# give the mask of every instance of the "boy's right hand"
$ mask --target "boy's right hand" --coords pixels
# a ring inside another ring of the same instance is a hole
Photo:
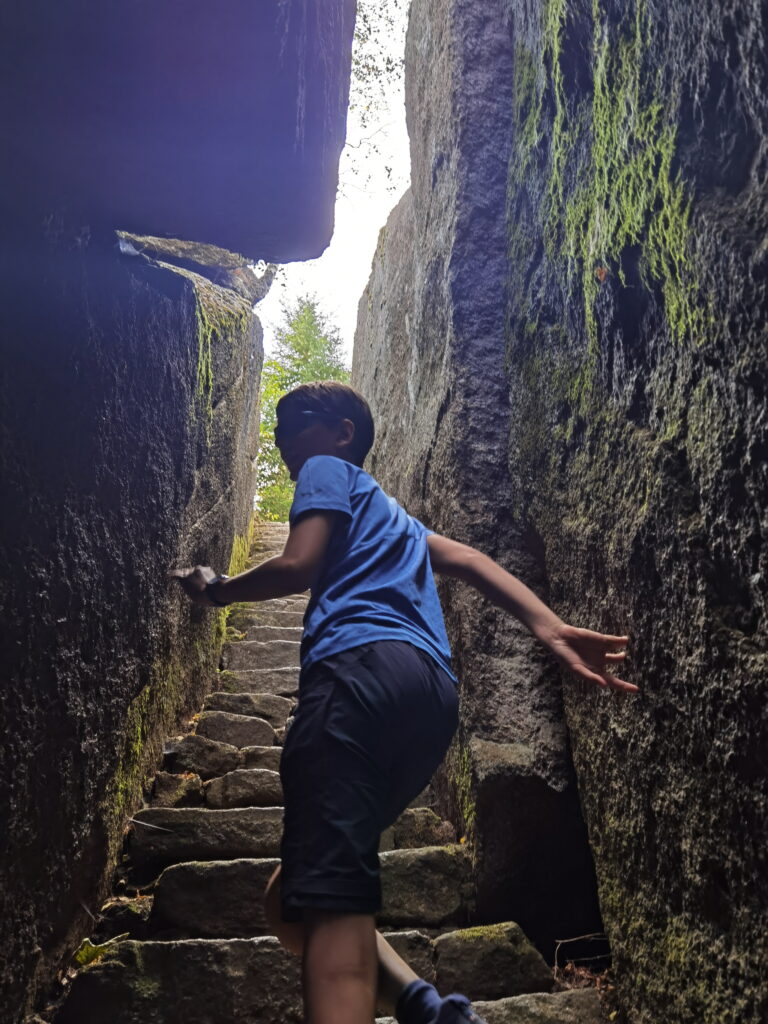
[[[626,657],[626,651],[615,651],[619,647],[626,647],[629,637],[602,634],[591,630],[571,626],[561,622],[548,628],[538,637],[563,666],[578,678],[599,686],[630,693],[639,692],[639,687],[621,679],[607,671],[609,665],[622,662]]]

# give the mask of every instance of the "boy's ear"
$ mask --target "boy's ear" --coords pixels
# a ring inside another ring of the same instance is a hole
[[[337,442],[347,449],[354,439],[355,431],[355,425],[353,421],[345,418],[341,420],[338,425]]]

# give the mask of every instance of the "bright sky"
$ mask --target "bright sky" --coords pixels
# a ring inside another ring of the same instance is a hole
[[[266,298],[255,308],[264,328],[265,349],[268,354],[274,346],[274,328],[281,320],[281,302],[294,300],[304,293],[315,293],[321,309],[340,329],[347,360],[350,364],[359,299],[368,280],[379,231],[384,225],[390,212],[410,183],[410,161],[401,78],[398,88],[389,88],[388,105],[376,113],[376,122],[363,130],[354,111],[349,114],[347,129],[347,145],[342,154],[340,165],[340,186],[335,208],[335,231],[329,247],[317,260],[285,265]],[[406,17],[403,11],[400,33],[391,36],[393,52],[402,57]],[[391,176],[387,177],[386,166],[391,167]],[[374,150],[371,143],[375,143],[379,151]]]

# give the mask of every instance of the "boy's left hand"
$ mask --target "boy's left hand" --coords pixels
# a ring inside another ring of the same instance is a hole
[[[616,647],[626,647],[630,637],[607,635],[590,630],[559,623],[547,631],[547,635],[540,638],[563,666],[578,678],[599,686],[630,693],[639,692],[639,687],[621,679],[607,671],[609,665],[622,662],[626,657],[626,651],[616,651]]]
[[[168,577],[176,580],[190,599],[195,603],[208,607],[214,607],[214,603],[209,598],[206,591],[207,584],[216,578],[217,574],[210,566],[197,566],[193,568],[176,569],[169,572]]]

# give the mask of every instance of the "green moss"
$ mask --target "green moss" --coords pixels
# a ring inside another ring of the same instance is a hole
[[[213,356],[214,344],[221,342],[230,343],[233,338],[243,334],[248,328],[251,318],[251,307],[247,300],[232,290],[215,284],[205,277],[183,267],[157,260],[157,265],[190,281],[194,288],[197,353],[195,402],[192,413],[196,416],[199,408],[204,414],[206,442],[210,445],[213,414],[214,361]]]
[[[637,0],[634,11],[617,30],[610,30],[599,0],[592,0],[592,93],[590,97],[569,96],[563,76],[561,55],[568,14],[567,0],[547,0],[542,13],[542,47],[538,57],[519,45],[515,53],[515,143],[511,174],[512,189],[530,186],[532,154],[547,136],[550,142],[545,168],[547,186],[542,208],[542,226],[548,258],[561,267],[564,290],[574,285],[580,293],[587,352],[572,378],[571,397],[582,405],[593,389],[599,339],[596,306],[599,290],[612,275],[626,286],[625,252],[637,247],[641,285],[660,290],[671,335],[678,341],[688,338],[696,342],[714,319],[707,300],[702,301],[693,258],[690,191],[674,167],[676,136],[674,97],[665,96],[647,57],[651,44],[645,0]],[[525,297],[519,295],[516,313],[530,336],[538,329],[538,319]],[[513,218],[510,240],[513,258],[524,258],[531,245]],[[545,91],[551,97],[552,123],[546,130]]]
[[[243,572],[250,566],[252,561],[251,554],[257,531],[257,521],[254,513],[249,520],[248,525],[244,534],[236,534],[233,543],[228,570],[228,575],[233,576]]]
[[[476,815],[476,806],[473,792],[471,762],[469,749],[459,744],[454,749],[452,760],[452,771],[451,775],[455,791],[459,811],[462,818],[464,833],[469,842],[473,838]]]
[[[203,407],[205,418],[206,440],[210,444],[213,409],[212,401],[213,387],[213,347],[215,342],[231,341],[233,337],[242,334],[247,328],[251,315],[248,303],[242,298],[229,290],[216,286],[200,275],[190,274],[195,284],[196,314],[198,347],[197,358],[197,383],[196,390],[197,404]]]

